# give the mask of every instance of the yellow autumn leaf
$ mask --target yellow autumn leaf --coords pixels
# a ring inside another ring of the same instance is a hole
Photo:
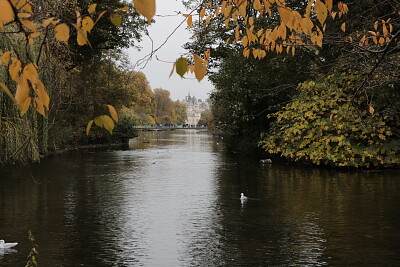
[[[218,6],[215,11],[215,12],[214,16],[217,17],[218,17],[218,16],[220,12],[220,7]]]
[[[344,33],[346,30],[346,23],[344,23],[346,22],[342,23],[341,28],[341,29]]]
[[[49,24],[53,22],[55,19],[54,17],[51,17],[46,19],[42,22],[42,26],[46,28]]]
[[[254,22],[254,20],[251,16],[248,21],[249,25],[252,26],[253,26]]]
[[[325,0],[325,4],[326,6],[328,11],[331,12],[333,5],[333,0]]]
[[[369,106],[369,112],[370,114],[374,114],[374,110],[375,111],[373,107],[370,105]]]
[[[188,27],[191,27],[192,26],[192,22],[193,18],[192,20],[192,15],[191,15],[187,17],[187,23]]]
[[[151,22],[152,19],[155,14],[156,10],[156,0],[133,0],[135,9],[137,9],[137,11],[145,17],[146,17],[148,22]]]
[[[17,87],[15,95],[15,98],[18,105],[20,105],[25,102],[28,97],[29,97],[30,89],[28,82],[24,79],[22,79],[21,83],[18,84]]]
[[[260,0],[255,0],[253,4],[253,8],[256,10],[261,10],[263,8],[261,3]]]
[[[63,42],[66,44],[68,44],[68,40],[70,35],[70,31],[68,25],[64,23],[60,24],[55,27],[55,37],[58,41]]]
[[[343,12],[344,14],[348,13],[348,8],[347,4],[343,3],[342,7],[343,5]]]
[[[11,51],[7,51],[6,53],[5,51],[1,57],[1,60],[4,65],[8,68],[11,55]]]
[[[377,30],[379,25],[379,22],[377,21],[375,21],[374,26],[375,30]]]
[[[108,10],[105,10],[101,12],[97,18],[94,24],[96,24],[100,19],[107,11]]]
[[[111,135],[114,128],[114,121],[107,115],[103,115],[98,117],[97,116],[94,120],[94,123],[98,126],[103,128],[110,132]]]
[[[21,8],[23,10],[29,13],[33,14],[32,5],[27,2],[29,1],[18,1],[21,2],[25,2]]]
[[[0,82],[0,87],[2,87],[4,92],[6,93],[15,104],[17,104],[17,103],[13,95],[6,85],[4,83]]]
[[[245,35],[242,39],[242,43],[243,47],[246,47],[248,44],[248,37],[246,36]]]
[[[27,1],[28,0],[11,0],[12,5],[14,5],[17,10],[20,10],[25,4],[26,6]]]
[[[241,26],[237,25],[235,28],[235,41],[238,42],[240,37],[239,28]]]
[[[34,100],[34,106],[38,113],[45,117],[46,116],[44,108],[42,101],[38,98],[35,97]]]
[[[312,29],[314,25],[310,18],[308,17],[304,17],[306,18],[302,18],[301,22],[301,26],[304,33],[306,34],[311,33]]]
[[[29,20],[21,20],[21,22],[25,27],[34,32],[37,31],[37,28],[36,24]]]
[[[77,40],[78,45],[82,46],[88,43],[87,35],[86,31],[84,31],[80,29],[78,29]]]
[[[113,120],[108,116],[106,115],[101,116],[103,117],[103,128],[104,128],[110,132],[111,135],[113,131],[115,125]]]
[[[228,5],[224,10],[223,12],[224,18],[229,18],[231,14],[232,6],[233,5]]]
[[[31,102],[31,97],[28,97],[24,102],[19,105],[19,107],[21,115],[22,116],[27,112],[30,106]]]
[[[86,130],[86,135],[88,136],[90,132],[91,127],[94,121],[92,120],[90,120],[87,125]]]
[[[98,116],[100,117],[96,117],[94,120],[94,122],[97,126],[102,127],[103,127],[104,122],[103,121],[103,116]]]
[[[106,105],[108,108],[111,116],[114,121],[118,122],[118,114],[116,110],[113,106],[108,104],[109,105]]]
[[[325,5],[321,1],[317,0],[315,4],[314,9],[316,13],[316,15],[322,26],[324,23],[327,17],[328,13],[328,11]]]
[[[21,61],[15,58],[11,58],[12,63],[11,64],[9,68],[9,72],[12,79],[16,82],[20,81],[19,80],[19,74],[21,70],[21,65],[22,65]]]
[[[204,19],[202,18],[204,17],[206,13],[206,9],[204,7],[200,12],[199,17],[200,15],[200,19]]]
[[[0,16],[0,23],[3,24],[3,22],[8,22],[13,20],[14,18],[14,12],[10,3],[8,0],[0,0],[0,11],[1,9]]]
[[[385,24],[383,24],[382,32],[384,37],[387,37],[389,32]]]
[[[42,102],[45,107],[49,110],[50,98],[48,95],[42,82],[38,79],[35,85],[34,90],[36,94],[37,94],[39,98]]]
[[[194,59],[195,71],[194,70],[195,74],[197,80],[200,81],[203,79],[207,71],[207,69],[202,58],[196,54],[193,54]]]
[[[246,16],[246,11],[247,1],[243,1],[239,4],[238,11],[239,9],[239,13],[244,19]]]
[[[82,29],[88,32],[90,32],[92,29],[94,25],[94,24],[93,20],[89,17],[88,16],[86,17],[82,20]]]
[[[90,5],[89,4],[88,11],[90,15],[93,15],[95,12],[97,4],[95,3]]]
[[[21,12],[23,13],[18,13],[18,17],[23,19],[24,18],[29,18],[33,15],[29,13]]]
[[[278,11],[280,16],[283,23],[288,26],[291,25],[292,15],[292,13],[288,8],[284,7],[278,7]]]
[[[31,82],[31,84],[36,84],[38,80],[38,74],[36,65],[33,63],[29,63],[23,68],[22,73],[22,78]]]
[[[31,39],[32,38],[35,38],[40,36],[42,34],[38,31],[37,31],[35,32],[34,32],[29,35]]]

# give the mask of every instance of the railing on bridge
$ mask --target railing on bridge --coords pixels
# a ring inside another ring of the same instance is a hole
[[[135,125],[137,126],[133,126],[133,128],[138,129],[146,129],[153,130],[151,129],[157,130],[161,130],[166,129],[164,130],[173,129],[206,129],[207,127],[203,125],[199,126],[191,125],[149,125],[139,126]]]

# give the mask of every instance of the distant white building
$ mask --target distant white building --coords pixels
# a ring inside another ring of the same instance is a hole
[[[197,125],[198,121],[200,120],[201,114],[204,111],[210,109],[210,104],[208,99],[204,101],[200,100],[202,99],[197,99],[193,96],[192,98],[189,93],[182,102],[182,103],[186,105],[187,119],[185,123],[189,125]]]

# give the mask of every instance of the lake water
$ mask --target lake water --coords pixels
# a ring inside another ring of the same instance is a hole
[[[128,147],[105,150],[80,151],[51,157],[29,167],[0,169],[0,238],[10,242],[20,242],[14,251],[0,250],[0,266],[24,266],[31,247],[27,234],[30,229],[37,240],[39,254],[37,258],[39,266],[324,266],[398,266],[400,262],[400,171],[388,171],[349,172],[278,164],[262,166],[255,157],[227,151],[222,143],[207,133],[194,130],[177,130],[166,132],[144,132]],[[241,191],[250,198],[244,203],[239,200]]]

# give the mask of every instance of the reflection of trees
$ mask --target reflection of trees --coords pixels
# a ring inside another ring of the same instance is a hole
[[[221,212],[222,227],[218,233],[224,241],[222,248],[224,261],[231,262],[231,266],[240,266],[236,263],[245,262],[250,266],[269,265],[296,265],[313,264],[318,265],[331,264],[341,266],[356,262],[360,264],[379,264],[385,257],[395,255],[393,233],[399,213],[398,206],[399,191],[395,189],[395,173],[355,173],[332,170],[273,165],[264,169],[260,168],[256,160],[236,154],[225,154],[218,169],[219,202],[222,207]],[[241,209],[238,197],[241,191],[256,199],[248,201]]]
[[[77,261],[92,266],[102,266],[110,264],[116,256],[117,251],[110,251],[110,247],[118,247],[117,240],[113,240],[114,233],[108,229],[118,229],[118,214],[123,214],[120,195],[124,190],[123,184],[118,183],[115,174],[133,167],[134,162],[121,159],[114,163],[113,153],[102,153],[101,157],[95,153],[83,153],[64,155],[62,160],[56,158],[43,161],[41,165],[35,166],[30,169],[13,169],[8,172],[0,169],[0,217],[2,218],[0,226],[0,233],[5,233],[20,243],[17,248],[19,252],[19,261],[15,266],[24,266],[29,251],[26,246],[27,240],[27,232],[29,228],[35,236],[39,246],[39,252],[38,263],[43,266],[54,266],[61,264],[68,266],[74,266]],[[38,183],[29,178],[31,173]]]

